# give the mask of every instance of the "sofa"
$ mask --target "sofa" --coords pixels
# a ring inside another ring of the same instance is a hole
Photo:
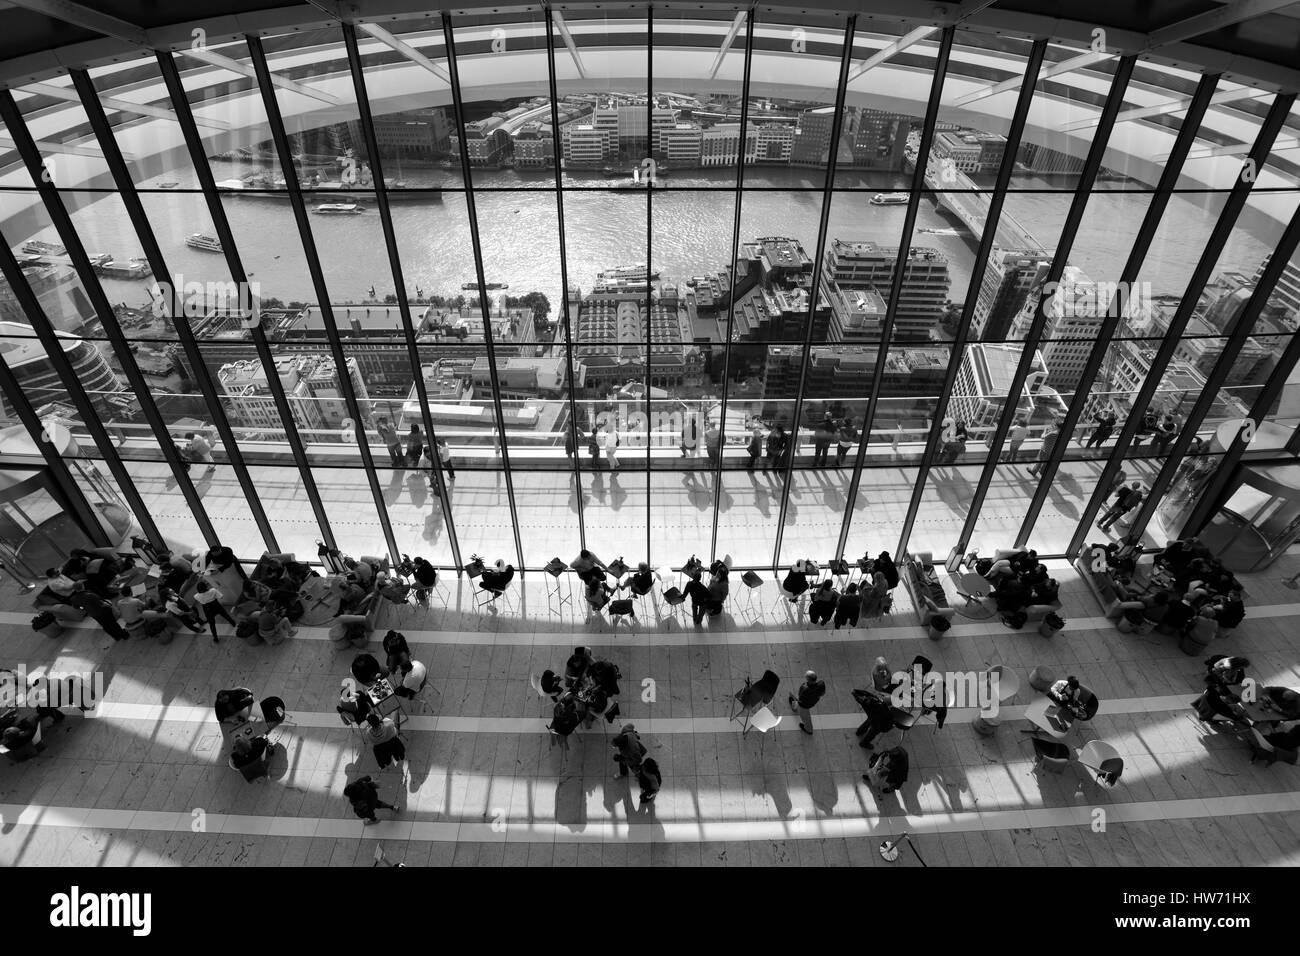
[[[927,627],[933,618],[940,617],[950,620],[954,617],[956,609],[951,606],[935,565],[932,552],[918,552],[914,555],[905,551],[898,565],[901,580],[917,612],[920,624]]]

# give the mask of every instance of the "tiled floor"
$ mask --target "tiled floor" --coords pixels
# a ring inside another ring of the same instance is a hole
[[[142,640],[116,646],[100,630],[70,628],[60,639],[35,636],[26,626],[29,602],[8,585],[0,592],[4,666],[103,669],[108,701],[94,720],[73,717],[48,735],[48,747],[38,759],[0,768],[0,864],[369,865],[378,842],[389,859],[410,864],[750,864],[917,866],[910,852],[886,865],[877,852],[879,841],[907,831],[929,865],[1300,864],[1300,769],[1253,766],[1236,738],[1206,731],[1187,703],[1198,692],[1202,661],[1183,655],[1168,637],[1120,634],[1100,616],[1100,608],[1072,571],[1062,568],[1067,629],[1052,640],[995,623],[960,622],[941,643],[930,642],[907,606],[902,588],[892,619],[841,632],[810,629],[767,585],[699,632],[655,607],[640,625],[613,630],[606,620],[590,626],[567,605],[559,615],[547,608],[546,584],[537,574],[513,591],[513,605],[493,615],[476,612],[468,585],[452,581],[447,609],[388,608],[379,634],[389,625],[404,631],[440,693],[406,727],[409,773],[380,772],[333,713],[352,652],[335,651],[321,628],[305,628],[279,648],[179,636],[170,646]],[[1007,706],[995,737],[978,737],[963,709],[938,731],[925,722],[908,733],[910,781],[897,794],[880,796],[864,784],[865,754],[852,739],[861,717],[849,691],[868,684],[877,655],[902,670],[920,652],[940,670],[979,670],[1000,662],[1024,678],[1035,664],[1078,674],[1104,701],[1098,717],[1065,741],[1073,748],[1096,736],[1119,749],[1126,770],[1114,791],[1100,791],[1084,772],[1032,774],[1028,740],[1017,717],[1035,695],[1027,686]],[[575,643],[620,664],[623,712],[641,731],[664,774],[664,788],[652,809],[638,809],[635,790],[615,778],[606,733],[597,726],[575,738],[566,765],[549,745],[540,702],[528,687],[528,673],[561,665]],[[269,782],[248,785],[219,756],[220,740],[209,702],[219,687],[249,685],[258,696],[284,696],[294,721]],[[1216,652],[1245,653],[1263,683],[1300,687],[1297,594],[1278,582],[1296,567],[1247,578],[1251,616]],[[732,692],[768,667],[782,676],[780,702],[806,669],[817,669],[829,691],[816,711],[817,735],[799,734],[791,716],[766,739],[727,721]],[[398,817],[366,828],[340,793],[346,780],[370,773],[386,799],[400,793]]]
[[[699,458],[700,470],[644,471],[644,460],[626,459],[618,473],[583,471],[581,505],[588,547],[606,558],[644,550],[649,541],[652,561],[663,563],[710,551],[715,501],[718,509],[718,540],[734,555],[760,555],[759,564],[772,560],[783,486],[776,472],[724,470],[720,489]],[[512,476],[525,566],[541,569],[554,555],[571,556],[578,552],[578,489],[571,473],[518,470]],[[850,488],[852,468],[796,469],[791,485],[782,545],[786,556],[821,555],[838,538]],[[472,471],[462,467],[451,485],[452,516],[462,555],[515,555],[515,543],[505,479],[500,471]],[[380,468],[377,477],[399,550],[444,566],[456,566],[441,506],[421,473]],[[916,467],[873,467],[862,480],[846,548],[853,555],[893,548],[906,516],[917,474]],[[357,467],[327,467],[312,471],[333,531],[345,554],[385,553],[386,549],[365,472]],[[946,554],[967,515],[981,469],[980,465],[932,469],[910,540],[911,549]],[[296,469],[255,465],[250,470],[281,550],[314,555],[321,531]],[[1035,527],[1035,545],[1043,554],[1064,553],[1095,486],[1103,461],[1071,461],[1058,473]],[[1016,536],[1037,483],[1024,464],[999,467],[991,483],[970,546],[985,553]],[[263,540],[245,505],[232,469],[220,465],[212,474],[195,473],[197,489],[221,540],[240,554],[261,554]],[[202,536],[164,463],[132,462],[130,472],[163,535],[186,551],[201,546]],[[1156,461],[1135,460],[1125,464],[1130,476],[1149,479]],[[1160,537],[1154,525],[1148,544]]]

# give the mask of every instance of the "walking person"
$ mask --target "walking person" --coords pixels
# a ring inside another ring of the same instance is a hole
[[[861,600],[857,583],[852,583],[847,586],[843,595],[841,595],[837,603],[834,617],[835,629],[841,629],[842,625],[847,622],[851,628],[857,626],[861,610]]]
[[[373,823],[378,822],[374,812],[378,809],[386,809],[395,812],[399,812],[399,808],[392,804],[380,800],[378,790],[370,776],[366,776],[345,786],[343,791],[344,796],[348,798],[355,814],[367,823]]]
[[[1042,436],[1040,448],[1036,460],[1029,470],[1031,474],[1036,477],[1040,476],[1043,468],[1052,455],[1060,434],[1057,425],[1055,421],[1048,424]]]
[[[405,456],[401,438],[396,429],[386,416],[380,416],[376,419],[375,428],[380,438],[384,443],[389,453],[392,465],[396,468],[400,468],[404,465]]]
[[[807,670],[804,680],[795,693],[789,694],[789,701],[792,711],[798,716],[800,730],[809,735],[813,734],[813,725],[811,710],[820,700],[826,692],[825,682],[819,678],[814,670]]]
[[[843,466],[846,457],[858,440],[858,435],[851,418],[846,418],[839,427],[836,434],[837,449],[836,454],[836,463],[837,467]]]
[[[662,785],[662,775],[656,760],[647,757],[642,762],[637,775],[638,783],[640,787],[639,804],[644,805],[653,802]]]
[[[236,622],[222,604],[223,593],[203,579],[197,583],[194,599],[205,618],[213,638],[213,643],[219,643],[216,625],[218,617],[224,618],[232,627],[236,627]]]
[[[1143,498],[1141,482],[1134,482],[1129,488],[1121,488],[1116,494],[1114,502],[1103,517],[1098,523],[1098,527],[1103,530],[1109,530],[1119,518],[1140,504]]]
[[[188,432],[185,437],[188,441],[185,449],[188,460],[208,465],[204,476],[213,474],[216,468],[212,453],[212,446],[206,438],[193,432]]]
[[[621,733],[610,741],[615,751],[614,759],[619,768],[618,777],[627,777],[630,771],[640,772],[647,750],[641,742],[640,736],[631,722],[622,726]]]
[[[436,443],[438,456],[443,470],[447,474],[448,480],[454,481],[455,477],[455,471],[452,461],[452,457],[448,442],[444,439],[438,439]]]
[[[413,424],[406,440],[406,459],[411,467],[418,467],[424,448],[423,434],[418,424]]]
[[[1008,446],[1001,461],[1008,462],[1017,462],[1019,451],[1030,432],[1024,419],[1017,419],[1008,433]]]
[[[405,747],[398,734],[397,726],[391,718],[383,717],[372,711],[365,718],[366,725],[365,734],[373,749],[375,757],[380,769],[386,769],[390,763],[401,764],[406,758]]]

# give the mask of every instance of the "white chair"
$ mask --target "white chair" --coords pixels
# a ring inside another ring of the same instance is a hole
[[[1078,751],[1078,762],[1089,770],[1094,781],[1104,789],[1112,789],[1117,783],[1123,770],[1124,762],[1117,750],[1111,745],[1099,740],[1092,740]]]
[[[776,715],[768,706],[764,705],[753,711],[749,721],[748,727],[758,731],[762,736],[760,740],[760,755],[763,750],[763,744],[769,731],[775,730],[782,723],[783,717]]]
[[[550,697],[542,688],[540,675],[534,672],[529,674],[529,684],[532,689],[538,696],[542,702],[542,707],[544,716],[550,713],[553,707],[553,703]]]

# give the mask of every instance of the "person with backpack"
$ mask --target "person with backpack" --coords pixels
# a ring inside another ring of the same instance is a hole
[[[800,730],[809,735],[813,735],[813,725],[811,710],[820,700],[826,692],[825,682],[819,678],[814,670],[808,670],[805,675],[805,679],[796,692],[789,695],[789,701],[792,711],[798,716]]]
[[[640,771],[647,750],[641,742],[640,736],[632,723],[624,724],[621,731],[611,742],[615,752],[614,760],[619,766],[618,777],[625,777],[629,775],[629,771]]]
[[[370,776],[366,776],[345,786],[343,793],[349,800],[355,814],[367,823],[373,823],[377,822],[375,811],[382,808],[390,810],[395,813],[400,811],[397,806],[380,800],[378,790]]]

